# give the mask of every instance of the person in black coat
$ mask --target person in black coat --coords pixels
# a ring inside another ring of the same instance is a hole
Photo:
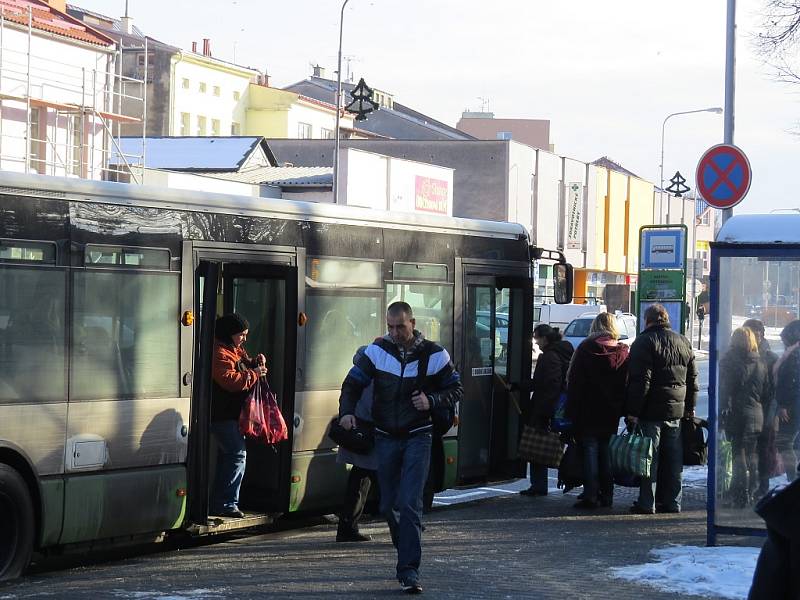
[[[559,330],[546,324],[540,324],[534,329],[533,338],[543,353],[537,359],[532,380],[533,398],[526,415],[527,423],[537,429],[549,429],[561,395],[566,386],[566,376],[573,350],[572,344],[563,340]],[[548,470],[546,466],[538,466],[531,462],[530,469],[531,486],[520,493],[529,496],[543,496],[548,494]]]
[[[611,506],[613,497],[613,478],[608,444],[610,436],[617,432],[620,418],[623,412],[629,350],[627,346],[619,342],[614,316],[608,313],[599,313],[592,323],[589,336],[579,344],[572,358],[567,379],[567,395],[566,417],[571,421],[576,438],[582,447],[584,462],[584,497],[575,504],[575,508],[592,509],[602,506]]]
[[[787,486],[773,490],[759,502],[755,510],[766,522],[768,537],[762,548],[756,567],[748,600],[797,600],[800,596],[800,524],[800,513],[797,509],[800,504],[800,481],[795,481]]]
[[[766,367],[769,384],[769,390],[766,395],[762,396],[761,403],[764,419],[762,430],[757,442],[759,486],[755,494],[756,499],[764,496],[770,488],[770,476],[777,466],[776,434],[777,430],[777,405],[775,400],[773,368],[778,359],[778,355],[771,351],[770,346],[765,337],[765,328],[763,322],[757,319],[749,319],[744,322],[743,326],[753,331],[758,345],[758,352]]]
[[[784,327],[780,335],[786,349],[774,366],[773,371],[775,382],[775,394],[779,423],[779,427],[777,435],[777,446],[782,456],[787,478],[791,481],[797,478],[798,470],[797,456],[794,449],[794,445],[800,432],[800,320],[794,320]]]
[[[698,389],[697,372],[693,350],[688,339],[670,328],[669,314],[661,304],[654,304],[647,308],[643,316],[646,328],[632,343],[628,371],[629,379],[626,398],[627,421],[630,426],[640,425],[643,435],[653,440],[652,477],[642,477],[639,496],[630,511],[636,514],[653,514],[655,510],[656,481],[663,490],[659,497],[664,501],[663,512],[681,512],[681,480],[683,454],[680,433],[680,417],[693,417]]]
[[[750,503],[759,482],[758,469],[757,441],[763,427],[763,417],[762,398],[769,398],[770,384],[765,365],[759,354],[755,336],[749,328],[741,327],[733,332],[728,350],[720,361],[719,396],[720,421],[731,444],[733,459],[733,475],[730,492],[732,507],[741,508]]]

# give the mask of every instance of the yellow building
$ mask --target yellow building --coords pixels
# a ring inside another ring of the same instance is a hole
[[[292,92],[256,84],[250,84],[247,97],[245,135],[256,135],[268,138],[326,139],[334,139],[336,110],[333,105]],[[344,133],[353,129],[353,116],[346,113],[340,118],[340,127]]]
[[[653,184],[639,178],[607,159],[603,159],[589,166],[588,210],[594,212],[593,227],[587,234],[588,239],[585,269],[576,269],[574,294],[577,300],[587,297],[603,298],[603,292],[606,284],[630,284],[634,290],[638,273],[639,251],[639,231],[642,226],[653,222]]]

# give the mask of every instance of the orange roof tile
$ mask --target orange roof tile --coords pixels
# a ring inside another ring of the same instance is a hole
[[[4,20],[27,26],[30,12],[32,28],[38,30],[99,46],[109,46],[114,44],[113,40],[70,16],[54,9],[41,0],[0,0],[0,11]]]

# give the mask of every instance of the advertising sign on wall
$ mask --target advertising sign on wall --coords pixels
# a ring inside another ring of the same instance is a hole
[[[419,211],[427,212],[444,215],[448,214],[448,182],[446,181],[417,175],[415,178],[415,209]]]
[[[567,209],[567,249],[581,249],[582,245],[583,187],[582,183],[570,183],[567,187],[568,200]]]

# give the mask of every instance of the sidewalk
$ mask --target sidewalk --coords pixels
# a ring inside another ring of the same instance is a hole
[[[574,510],[575,492],[564,496],[560,491],[543,498],[527,498],[509,492],[484,500],[438,507],[426,516],[421,577],[426,596],[434,599],[501,598],[607,599],[660,599],[689,597],[610,578],[610,568],[649,562],[649,550],[672,544],[705,545],[705,487],[684,487],[684,514],[640,516],[626,512],[636,494],[634,489],[618,488],[614,508],[587,513]],[[361,528],[375,538],[364,544],[336,544],[334,523],[259,536],[241,536],[228,541],[72,569],[36,574],[0,588],[1,598],[24,598],[46,594],[53,597],[135,598],[139,600],[174,598],[252,598],[275,597],[313,598],[403,598],[394,577],[395,554],[385,524],[375,519]],[[729,539],[724,543],[754,543]]]

